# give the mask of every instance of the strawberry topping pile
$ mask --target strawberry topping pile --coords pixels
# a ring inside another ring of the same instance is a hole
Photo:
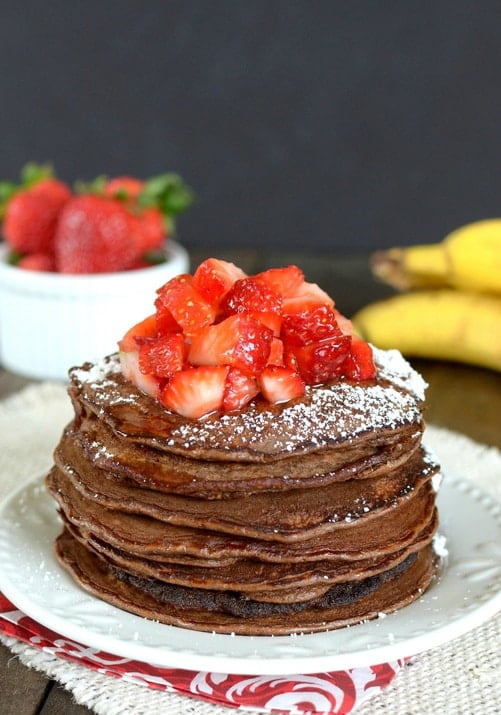
[[[270,403],[285,402],[303,395],[307,386],[343,379],[359,382],[374,379],[376,372],[370,345],[353,335],[350,322],[336,310],[333,300],[317,285],[306,281],[302,272],[297,266],[270,269],[250,277],[234,264],[210,257],[192,273],[177,276],[158,289],[155,304],[156,312],[130,328],[118,345],[122,371],[125,377],[170,410],[189,418],[199,418],[216,411],[229,412],[240,409],[259,394]]]
[[[29,164],[22,170],[20,183],[0,181],[0,218],[3,222],[3,235],[10,249],[9,262],[21,268],[39,271],[50,271],[68,274],[87,274],[122,271],[146,267],[166,259],[162,249],[166,240],[173,230],[175,217],[189,206],[193,199],[192,193],[176,174],[164,174],[145,181],[127,176],[112,178],[100,177],[87,185],[78,181],[74,190],[55,177],[51,167]]]

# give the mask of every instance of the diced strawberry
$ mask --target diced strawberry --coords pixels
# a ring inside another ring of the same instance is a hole
[[[257,312],[268,313],[275,313],[280,314],[282,306],[282,298],[276,291],[265,283],[252,277],[248,277],[236,281],[221,303],[221,309],[223,314],[227,316],[232,314]]]
[[[139,368],[143,374],[150,375],[160,378],[169,378],[173,373],[182,369],[185,361],[185,342],[182,334],[178,333],[155,338],[148,338],[144,339],[139,346]]]
[[[269,365],[284,366],[284,346],[282,340],[278,338],[274,337],[271,344],[270,351],[267,364]]]
[[[293,352],[298,364],[299,373],[307,384],[320,384],[343,374],[346,361],[350,353],[351,337],[342,335],[332,339],[293,348]]]
[[[245,273],[231,262],[213,258],[209,258],[200,264],[193,275],[193,285],[203,298],[213,305],[218,306],[235,282],[246,277]]]
[[[287,266],[289,267],[273,268],[269,269],[260,273],[255,276],[256,279],[264,282],[276,291],[283,298],[288,298],[294,296],[304,282],[304,275],[301,269],[294,265]]]
[[[205,326],[199,330],[192,333],[190,349],[188,355],[189,362],[195,365],[229,365],[238,368],[249,375],[256,375],[263,369],[267,362],[269,356],[273,335],[271,330],[247,315],[239,314],[229,317],[217,324]]]
[[[138,387],[138,389],[156,399],[160,396],[160,381],[155,377],[151,375],[146,375],[141,372],[139,365],[139,355],[137,350],[129,351],[124,351],[120,350],[119,355],[122,373],[127,380],[129,380]]]
[[[373,358],[373,354],[371,346],[357,336],[352,336],[351,350],[346,364],[345,373],[347,377],[358,381],[374,379],[376,376],[376,369]]]
[[[304,281],[294,295],[283,300],[282,311],[284,315],[300,312],[319,305],[326,305],[330,307],[334,307],[334,302],[330,296],[321,289],[317,284],[311,283]]]
[[[45,253],[32,253],[22,257],[16,264],[18,267],[27,270],[42,272],[51,272],[55,271],[55,264],[53,256]]]
[[[155,338],[157,335],[157,324],[156,315],[151,315],[134,325],[127,331],[122,339],[118,342],[119,350],[123,352],[128,352],[137,351],[138,347],[138,339],[142,339]]]
[[[299,372],[299,368],[297,359],[294,354],[291,350],[287,350],[286,351],[284,347],[284,351],[283,362],[284,366],[289,368],[296,372]]]
[[[306,345],[335,337],[341,336],[341,332],[338,326],[335,314],[331,307],[324,305],[314,306],[301,312],[285,316],[282,323],[281,333],[281,337],[287,347]]]
[[[193,285],[192,275],[182,274],[170,280],[157,291],[158,295],[155,305],[160,314],[164,309],[169,311],[173,318],[182,328],[186,336],[190,336],[202,327],[213,323],[216,316],[216,309],[202,297]]]
[[[130,329],[119,343],[123,374],[145,392],[157,398],[164,406],[185,417],[196,419],[219,409],[226,412],[243,409],[260,391],[264,399],[272,403],[284,402],[304,395],[306,384],[314,385],[345,378],[357,381],[373,379],[376,375],[371,346],[353,335],[350,321],[337,311],[332,300],[316,284],[306,283],[297,267],[274,269],[249,277],[232,264],[208,258],[193,275],[183,274],[169,281],[157,291],[156,312]]]
[[[161,309],[155,313],[157,332],[159,336],[163,336],[175,333],[181,333],[183,328],[175,321],[169,310],[165,309]]]
[[[183,416],[196,419],[222,408],[226,379],[229,370],[228,366],[203,366],[185,369],[174,374],[161,392],[160,401],[169,409]]]
[[[284,402],[300,396],[304,394],[305,386],[303,381],[299,374],[290,368],[271,365],[264,369],[259,378],[259,383],[263,395],[269,402],[274,403]]]
[[[254,311],[250,311],[246,314],[248,315],[272,330],[273,333],[277,338],[280,334],[282,323],[282,317],[279,313],[267,312]]]
[[[244,373],[237,368],[230,368],[227,374],[222,407],[224,411],[231,411],[239,409],[243,407],[258,394],[259,388],[256,379]]]
[[[340,313],[337,309],[333,308],[334,313],[336,318],[336,321],[342,333],[346,335],[353,335],[353,329],[352,322],[346,317]]]

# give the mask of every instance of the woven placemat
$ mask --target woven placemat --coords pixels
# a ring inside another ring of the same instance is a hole
[[[462,637],[413,658],[385,691],[357,709],[358,715],[425,715],[438,712],[448,715],[493,715],[500,712],[501,694],[501,615]],[[0,498],[50,467],[52,462],[52,452],[63,427],[71,419],[72,409],[63,386],[48,383],[31,386],[0,403]],[[227,715],[235,710],[171,693],[160,692],[112,678],[58,658],[1,634],[0,639],[28,666],[39,670],[58,681],[73,694],[76,702],[85,705],[100,715],[180,715]],[[466,476],[501,501],[501,452],[494,448],[478,444],[462,435],[431,426],[426,431],[426,443],[435,451],[445,470]]]

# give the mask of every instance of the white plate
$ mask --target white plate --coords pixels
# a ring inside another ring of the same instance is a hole
[[[164,625],[129,614],[89,595],[77,586],[58,564],[53,553],[52,542],[61,527],[55,506],[39,478],[0,504],[0,590],[21,610],[42,624],[64,636],[110,653],[160,666],[238,674],[301,674],[331,671],[378,664],[413,655],[446,642],[474,628],[496,613],[501,607],[501,505],[467,481],[449,476],[443,482],[438,501],[441,517],[441,532],[446,536],[449,556],[442,574],[418,601],[395,613],[349,628],[318,634],[271,637],[232,636],[197,632]]]

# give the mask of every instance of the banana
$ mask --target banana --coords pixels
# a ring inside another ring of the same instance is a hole
[[[426,288],[452,287],[470,291],[501,294],[501,219],[489,219],[471,223],[456,229],[445,237],[441,243],[425,245],[416,245],[376,252],[371,258],[371,268],[377,278],[399,290]]]
[[[387,299],[370,304],[356,313],[352,319],[355,330],[362,338],[383,349],[396,348],[409,357],[420,357],[461,362],[501,371],[501,296],[491,295],[447,289],[435,290],[421,290],[398,294]]]

